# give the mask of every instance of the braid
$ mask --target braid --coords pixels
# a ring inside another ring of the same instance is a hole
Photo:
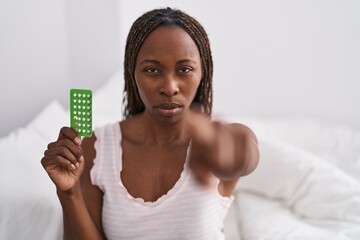
[[[146,13],[137,19],[132,26],[128,35],[125,50],[124,73],[125,83],[123,103],[125,104],[124,115],[126,119],[145,110],[145,106],[141,100],[139,94],[136,84],[134,75],[136,60],[136,58],[141,46],[149,34],[158,26],[178,26],[186,31],[194,41],[199,49],[203,72],[203,77],[199,86],[193,102],[199,103],[204,109],[206,114],[211,115],[212,105],[212,87],[213,65],[209,40],[203,27],[193,18],[179,10],[174,10],[170,8],[164,9],[156,9]]]

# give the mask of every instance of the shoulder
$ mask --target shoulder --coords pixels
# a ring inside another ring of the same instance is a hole
[[[112,135],[113,131],[115,131],[115,126],[119,125],[119,121],[114,123],[109,124],[99,127],[95,128],[93,132],[91,137],[86,137],[82,139],[81,146],[83,153],[83,154],[85,161],[85,169],[89,170],[92,168],[94,160],[96,156],[96,150],[97,152],[96,145],[98,141],[100,145],[105,140],[107,135]]]
[[[95,158],[96,154],[95,145],[97,138],[94,132],[91,137],[87,138],[83,138],[81,145],[82,150],[85,161],[85,171],[91,169],[92,165],[93,167],[93,162]]]
[[[144,132],[144,121],[141,115],[136,115],[132,117],[131,117],[120,122],[120,126],[122,138],[123,140],[135,143],[139,141]]]

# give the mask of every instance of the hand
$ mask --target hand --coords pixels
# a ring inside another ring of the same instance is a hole
[[[189,130],[192,140],[190,156],[190,165],[198,179],[202,183],[206,185],[210,184],[211,175],[215,175],[223,179],[233,177],[235,168],[235,143],[235,135],[231,130],[232,125],[225,124],[215,121],[211,121],[208,116],[195,111],[190,111],[187,116]]]
[[[79,183],[80,177],[84,169],[84,158],[82,152],[81,145],[81,139],[74,130],[68,127],[63,127],[60,131],[57,141],[48,144],[47,150],[44,152],[44,156],[41,161],[42,165],[56,186],[58,190],[63,191],[67,191],[71,189],[78,183]]]

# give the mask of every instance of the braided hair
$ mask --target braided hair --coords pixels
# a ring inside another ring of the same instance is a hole
[[[185,30],[190,36],[193,39],[199,50],[202,64],[203,75],[195,96],[193,101],[201,106],[205,114],[211,115],[212,107],[212,88],[213,64],[209,40],[204,29],[200,24],[200,23],[190,16],[179,10],[174,10],[170,8],[164,8],[162,9],[157,9],[147,12],[138,18],[133,24],[127,38],[125,51],[124,72],[125,85],[124,90],[124,97],[123,102],[125,106],[123,113],[125,118],[128,118],[145,110],[145,106],[140,98],[135,79],[134,74],[137,55],[142,44],[149,34],[156,28],[160,26],[176,26]]]

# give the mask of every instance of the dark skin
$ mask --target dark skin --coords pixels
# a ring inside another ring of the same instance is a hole
[[[214,176],[220,179],[218,187],[219,193],[224,196],[230,196],[239,178],[252,172],[258,164],[259,156],[256,137],[250,129],[240,124],[226,124],[212,121],[206,116],[200,113],[197,106],[191,105],[202,77],[201,59],[197,46],[191,38],[183,29],[176,27],[158,27],[147,37],[138,53],[134,75],[140,96],[145,106],[145,111],[119,123],[122,131],[123,170],[120,174],[122,182],[128,191],[133,197],[142,198],[146,201],[155,201],[170,190],[179,178],[184,166],[189,144],[191,138],[190,166],[198,178],[205,186],[209,185],[209,179]],[[91,184],[90,173],[96,153],[94,146],[96,139],[95,134],[90,138],[85,138],[80,145],[80,138],[73,129],[65,127],[60,130],[58,141],[49,144],[42,160],[42,164],[57,188],[57,193],[63,208],[64,215],[65,239],[106,239],[102,227],[101,218],[103,193],[98,187]]]

